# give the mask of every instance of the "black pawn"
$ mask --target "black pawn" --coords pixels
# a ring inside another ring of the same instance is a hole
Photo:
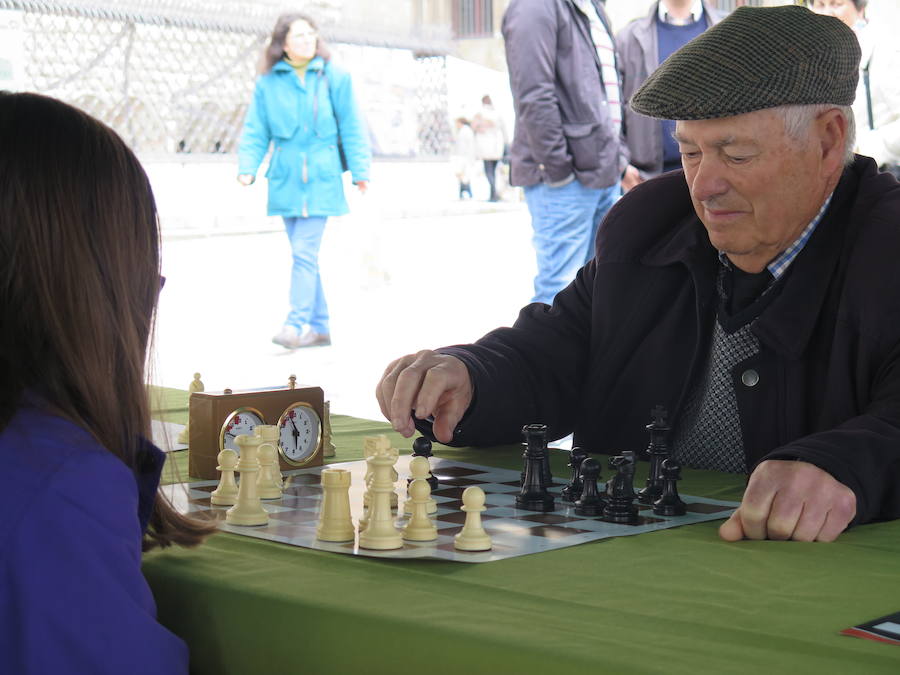
[[[666,423],[667,411],[661,406],[655,406],[651,412],[652,422],[645,426],[650,435],[650,441],[647,451],[650,462],[648,476],[645,487],[638,494],[638,500],[644,504],[652,504],[661,496],[663,489],[663,479],[661,471],[661,462],[669,456],[667,437],[671,427]]]
[[[568,464],[572,471],[569,483],[562,489],[561,496],[564,501],[575,503],[579,499],[582,493],[583,484],[580,471],[582,462],[588,457],[588,453],[580,447],[573,447],[570,452],[570,456]]]
[[[575,514],[580,516],[597,517],[603,515],[606,503],[599,493],[597,483],[600,476],[600,464],[594,459],[586,456],[580,464],[580,474],[579,478],[583,488],[580,496],[575,503]]]
[[[433,457],[432,448],[432,443],[427,437],[419,437],[414,440],[412,447],[413,451],[411,456],[422,456],[428,458]],[[431,471],[429,477],[427,480],[433,492],[438,489],[439,484],[438,480]]]
[[[654,514],[664,516],[680,516],[686,513],[686,504],[681,500],[677,490],[677,482],[680,478],[680,467],[672,458],[667,458],[661,462],[661,467],[664,483],[662,495],[654,503],[653,510]]]
[[[616,473],[607,485],[608,504],[604,512],[604,519],[612,523],[633,524],[638,522],[637,514],[638,510],[634,503],[636,496],[633,487],[633,479],[635,467],[634,453],[629,451],[610,458],[609,463],[610,469],[615,469]]]
[[[555,507],[553,496],[547,491],[547,484],[544,478],[544,463],[547,450],[545,443],[546,439],[546,425],[531,424],[522,428],[526,439],[526,449],[523,455],[524,463],[524,474],[520,492],[516,497],[516,507],[521,509],[545,512],[553,511]]]

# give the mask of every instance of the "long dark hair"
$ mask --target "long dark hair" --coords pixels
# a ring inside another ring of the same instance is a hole
[[[72,106],[41,95],[0,92],[0,351],[0,429],[4,429],[26,392],[35,395],[55,412],[88,430],[106,449],[134,469],[141,436],[150,437],[150,414],[144,367],[159,290],[160,238],[156,208],[149,181],[136,157],[111,129]],[[198,543],[212,526],[180,516],[160,494],[156,500],[145,547]]]
[[[284,57],[284,45],[287,34],[292,24],[298,20],[303,20],[318,32],[318,27],[314,20],[307,15],[300,13],[287,13],[280,15],[277,19],[270,39],[262,55],[259,72],[263,74],[270,72],[273,66]],[[317,36],[316,56],[320,57],[326,62],[330,60],[330,52],[321,36]]]

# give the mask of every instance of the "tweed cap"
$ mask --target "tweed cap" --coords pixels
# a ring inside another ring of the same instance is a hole
[[[743,6],[674,53],[652,74],[632,97],[630,104],[636,112],[653,118],[679,120],[697,120],[731,116],[783,105],[800,104],[820,104],[849,105],[853,102],[859,76],[860,46],[852,30],[837,18],[816,14],[801,6],[755,7]]]

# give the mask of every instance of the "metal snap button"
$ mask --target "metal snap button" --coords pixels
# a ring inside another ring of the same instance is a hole
[[[741,380],[744,385],[748,387],[752,387],[756,385],[759,381],[759,375],[757,371],[753,369],[748,369],[742,373]]]

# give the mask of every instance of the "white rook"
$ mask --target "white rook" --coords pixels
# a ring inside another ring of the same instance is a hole
[[[321,474],[321,483],[323,491],[323,497],[319,521],[316,532],[317,538],[323,541],[340,542],[350,541],[354,539],[355,533],[351,517],[349,494],[349,488],[351,484],[351,473],[343,469],[324,469]]]

